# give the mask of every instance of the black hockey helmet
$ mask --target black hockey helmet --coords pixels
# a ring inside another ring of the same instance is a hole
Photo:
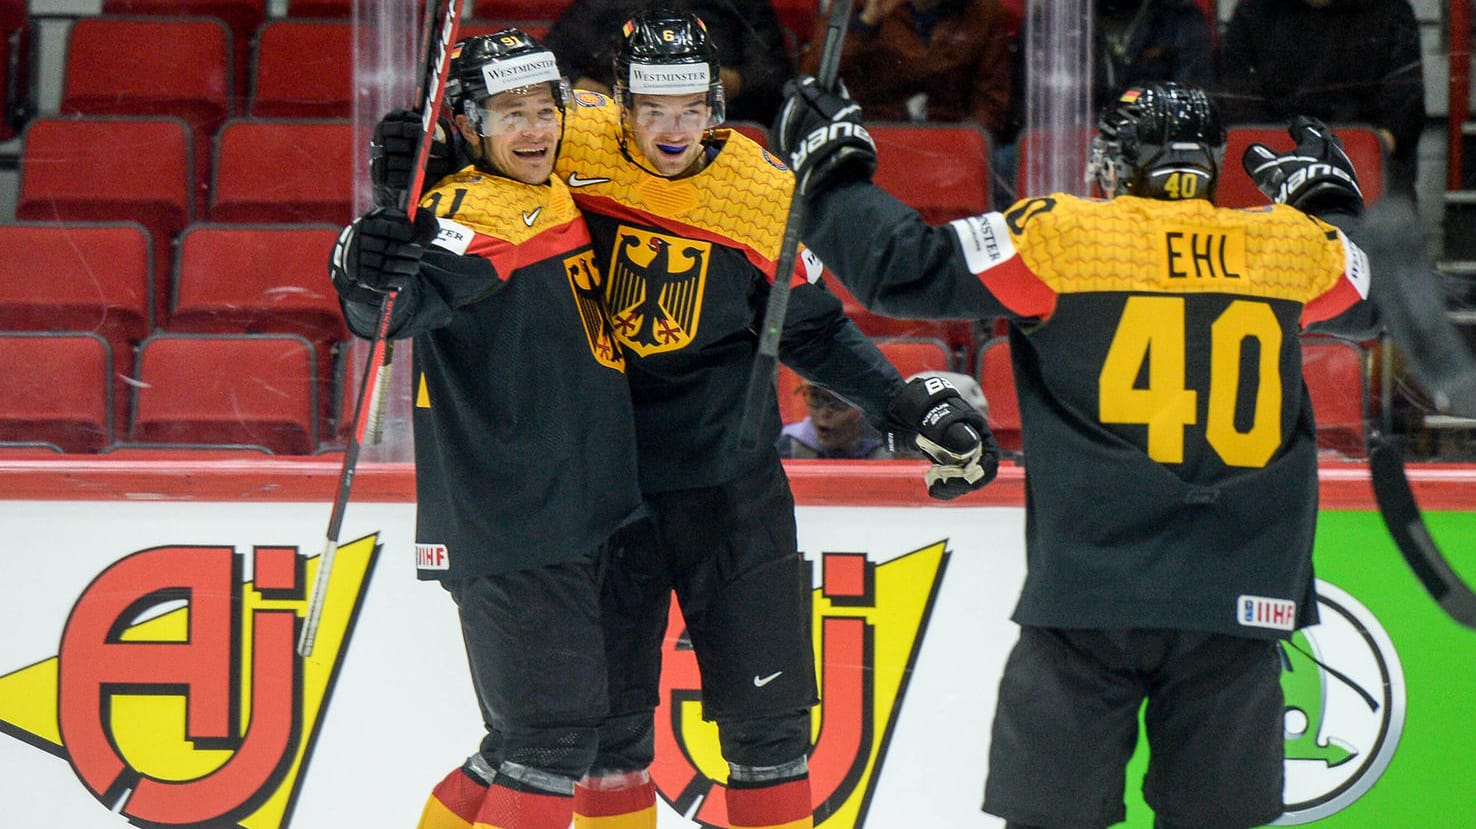
[[[1131,87],[1103,110],[1092,143],[1086,179],[1097,185],[1105,196],[1129,195],[1168,200],[1213,197],[1224,155],[1226,133],[1215,106],[1203,89],[1169,82],[1154,82]]]
[[[654,7],[638,13],[624,23],[622,38],[614,60],[614,95],[624,108],[630,109],[632,94],[685,94],[705,91],[712,114],[707,127],[717,127],[725,117],[725,98],[720,76],[720,63],[716,48],[709,37],[704,23],[695,13]]]
[[[549,83],[555,101],[562,112],[571,95],[568,80],[561,76],[554,54],[526,33],[516,28],[507,28],[494,33],[466,38],[452,46],[445,96],[452,114],[465,114],[475,127],[482,116],[477,105],[487,98],[500,93],[540,83]]]

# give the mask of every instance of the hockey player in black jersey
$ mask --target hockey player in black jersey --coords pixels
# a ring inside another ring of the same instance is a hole
[[[896,444],[921,449],[935,462],[924,478],[932,496],[951,500],[985,486],[997,472],[998,450],[983,418],[947,382],[906,382],[844,314],[839,301],[816,282],[823,266],[804,255],[791,274],[773,275],[795,177],[783,164],[743,135],[722,128],[723,100],[717,58],[700,20],[691,14],[652,8],[627,22],[616,62],[616,96],[574,90],[556,171],[587,218],[606,281],[603,294],[624,356],[635,409],[641,488],[651,518],[622,533],[603,593],[611,704],[591,778],[577,789],[575,827],[655,828],[655,791],[647,769],[653,759],[662,639],[675,590],[702,676],[703,716],[715,722],[730,771],[725,800],[731,824],[752,828],[809,826],[812,819],[807,760],[816,693],[807,567],[798,554],[792,495],[775,447],[743,452],[738,439],[746,383],[757,350],[758,330],[773,278],[790,279],[794,285],[779,356],[800,374],[856,404]],[[380,121],[379,134],[409,134],[420,118],[404,111]],[[770,403],[764,433],[779,437],[777,405]]]
[[[868,181],[876,156],[854,103],[804,80],[794,86],[774,130],[782,151],[793,159],[807,196],[804,236],[862,302],[875,310],[911,318],[1006,317],[1022,419],[1026,480],[1027,577],[1013,618],[1022,628],[1000,686],[983,807],[1015,829],[1089,829],[1123,820],[1124,768],[1135,747],[1142,703],[1151,753],[1144,793],[1160,829],[1252,827],[1272,821],[1282,811],[1283,737],[1279,642],[1317,619],[1311,555],[1318,491],[1314,420],[1301,372],[1298,334],[1308,326],[1363,336],[1372,330],[1368,259],[1331,221],[1350,223],[1363,207],[1354,171],[1336,138],[1310,119],[1292,123],[1295,151],[1282,155],[1254,145],[1242,161],[1260,188],[1277,204],[1256,210],[1218,209],[1210,203],[1221,168],[1226,133],[1203,91],[1165,83],[1131,88],[1105,110],[1094,139],[1089,172],[1105,201],[1056,193],[936,228]],[[855,227],[880,229],[863,240]]]
[[[420,578],[439,580],[457,604],[473,682],[487,729],[478,752],[434,788],[419,825],[423,829],[565,829],[571,820],[574,788],[595,759],[597,729],[609,706],[598,592],[610,535],[639,509],[634,427],[623,356],[604,308],[602,274],[595,265],[588,230],[562,181],[550,178],[570,95],[552,54],[520,31],[511,29],[462,41],[452,51],[448,99],[473,162],[443,178],[422,199],[413,224],[402,210],[376,208],[345,229],[334,253],[331,272],[352,330],[372,337],[383,291],[392,286],[401,291],[389,332],[393,338],[413,337],[414,415],[417,492],[416,564]]]
[[[753,828],[810,826],[813,819],[807,762],[816,692],[807,563],[798,554],[792,494],[774,446],[781,424],[773,401],[764,414],[769,437],[757,451],[743,451],[737,436],[771,280],[790,279],[793,288],[779,353],[786,365],[862,408],[875,424],[912,448],[917,434],[938,464],[930,489],[936,497],[955,498],[986,484],[997,467],[997,451],[984,420],[948,384],[907,383],[844,314],[839,301],[816,282],[822,266],[804,255],[792,273],[774,274],[794,178],[785,166],[738,132],[720,128],[725,110],[717,56],[699,17],[655,7],[628,20],[616,55],[613,97],[576,90],[557,170],[587,218],[607,279],[606,300],[627,359],[637,427],[641,488],[652,518],[621,538],[604,599],[613,703],[591,778],[577,792],[576,827],[593,826],[595,816],[634,829],[655,827],[654,790],[646,770],[654,756],[654,712],[659,700],[660,647],[674,590],[701,673],[703,718],[715,722],[729,772],[723,795],[730,825]],[[953,423],[968,424],[970,438],[956,442],[944,436]]]

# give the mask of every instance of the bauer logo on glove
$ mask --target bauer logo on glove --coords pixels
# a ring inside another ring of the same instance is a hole
[[[931,376],[914,378],[889,403],[887,413],[889,446],[895,451],[898,444],[909,442],[935,462],[924,477],[931,497],[942,500],[950,500],[981,488],[993,480],[998,471],[999,449],[982,413],[966,402],[953,384],[945,378]]]

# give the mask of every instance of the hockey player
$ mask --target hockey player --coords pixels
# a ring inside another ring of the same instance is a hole
[[[813,825],[806,754],[811,744],[811,707],[817,702],[806,563],[798,554],[793,499],[772,439],[780,429],[777,405],[769,404],[761,449],[744,452],[737,444],[745,392],[771,279],[791,279],[793,287],[779,354],[785,363],[864,409],[875,424],[911,448],[915,434],[937,462],[931,492],[953,498],[987,484],[997,468],[997,450],[983,418],[946,383],[907,383],[845,316],[837,299],[814,282],[821,266],[806,256],[793,273],[774,274],[794,178],[784,166],[743,135],[723,129],[724,97],[716,51],[696,15],[657,8],[641,12],[625,24],[616,59],[613,98],[576,90],[557,170],[586,216],[609,281],[605,296],[626,356],[637,422],[641,487],[653,520],[621,539],[604,597],[612,706],[591,778],[577,792],[576,826],[655,827],[655,792],[646,769],[652,761],[662,642],[674,589],[701,672],[703,718],[715,722],[729,772],[724,803],[732,827],[797,829]],[[963,441],[945,436],[953,423],[968,424]]]
[[[606,283],[605,296],[624,353],[637,421],[641,488],[652,519],[623,534],[607,575],[604,606],[612,714],[602,727],[593,776],[577,789],[576,827],[654,828],[656,794],[647,769],[653,758],[662,642],[673,589],[677,592],[701,673],[704,717],[716,721],[722,750],[730,768],[726,804],[732,826],[797,828],[812,823],[807,759],[816,694],[807,567],[798,554],[792,494],[771,439],[752,452],[737,446],[744,396],[795,178],[783,165],[739,133],[720,129],[724,104],[717,57],[697,16],[653,8],[627,22],[617,58],[616,98],[575,90],[556,170],[587,218]],[[780,353],[786,364],[861,407],[895,444],[922,449],[934,462],[925,479],[934,498],[955,498],[988,484],[997,470],[998,450],[983,418],[947,382],[906,382],[844,314],[838,300],[813,281],[821,267],[806,256],[789,277],[793,286]],[[404,110],[385,117],[376,129],[385,148],[379,183],[396,187],[419,116]],[[773,402],[765,413],[765,436],[777,436],[781,423]]]
[[[983,807],[1015,829],[1102,828],[1124,819],[1124,768],[1136,745],[1139,709],[1144,700],[1151,757],[1143,791],[1161,829],[1252,827],[1272,821],[1282,810],[1284,734],[1278,643],[1317,619],[1311,556],[1318,490],[1314,419],[1300,369],[1299,332],[1308,326],[1362,334],[1372,319],[1367,258],[1339,229],[1303,211],[1344,222],[1361,211],[1362,199],[1351,164],[1325,126],[1305,119],[1291,125],[1297,149],[1282,156],[1255,145],[1244,158],[1250,176],[1278,204],[1257,210],[1216,209],[1209,201],[1220,173],[1226,133],[1203,91],[1166,83],[1131,88],[1105,110],[1093,142],[1089,173],[1108,200],[1053,194],[935,228],[868,181],[876,158],[854,103],[804,80],[793,89],[775,129],[807,189],[805,237],[861,301],[874,309],[907,317],[1007,316],[1026,456],[1026,580],[1013,618],[1022,628],[1000,685]],[[857,240],[857,226],[878,231]]]
[[[377,208],[344,229],[334,254],[331,272],[352,329],[371,337],[384,289],[401,289],[390,334],[414,339],[414,425],[417,481],[417,563],[419,578],[440,580],[457,605],[475,690],[488,731],[478,752],[436,786],[419,824],[421,828],[565,829],[571,820],[574,786],[595,759],[596,729],[608,707],[598,591],[611,533],[639,509],[633,421],[623,357],[606,314],[587,228],[562,181],[550,178],[570,92],[551,54],[518,29],[463,40],[452,52],[448,97],[473,162],[439,181],[425,196],[412,224],[403,211]]]

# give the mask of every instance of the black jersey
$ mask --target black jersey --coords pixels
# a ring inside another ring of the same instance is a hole
[[[777,405],[770,401],[760,451],[744,452],[737,446],[745,394],[793,189],[793,176],[783,164],[744,135],[717,129],[710,140],[711,161],[697,175],[671,180],[646,171],[623,153],[619,107],[606,96],[577,90],[567,116],[557,170],[587,218],[601,267],[609,275],[605,294],[617,336],[626,353],[639,439],[642,490],[653,492],[713,485],[729,481],[763,463],[778,462],[772,443],[780,429]],[[845,315],[838,300],[816,282],[824,268],[812,254],[803,253],[789,276],[793,289],[780,347],[780,358],[802,376],[821,383],[861,407],[878,426],[882,423],[887,402],[904,384],[893,367]]]
[[[1022,624],[1074,628],[1156,627],[1205,630],[1252,637],[1282,637],[1315,619],[1311,556],[1317,501],[1315,423],[1302,377],[1298,334],[1304,326],[1342,316],[1367,295],[1367,258],[1335,228],[1289,207],[1242,210],[1219,209],[1202,200],[1173,202],[1124,197],[1102,202],[1063,195],[1025,200],[1009,209],[930,228],[909,209],[871,185],[851,185],[815,201],[805,236],[862,301],[881,311],[911,317],[972,315],[1008,317],[1027,473],[1027,579],[1014,619]],[[891,227],[883,238],[857,245],[849,227]]]
[[[587,554],[638,508],[634,428],[622,357],[601,300],[602,277],[594,263],[587,229],[561,181],[535,187],[467,168],[440,181],[420,204],[440,217],[440,233],[423,258],[419,278],[404,294],[405,315],[396,314],[391,336],[413,338],[418,574],[423,579],[459,579],[574,560]],[[369,333],[364,323],[377,309],[346,307],[357,333]]]

